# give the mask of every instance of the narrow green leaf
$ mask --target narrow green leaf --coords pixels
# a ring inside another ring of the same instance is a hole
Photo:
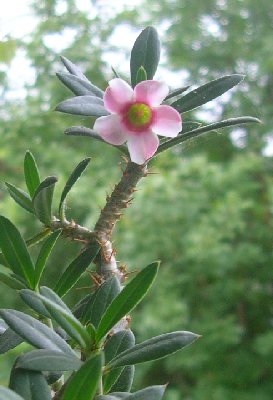
[[[9,266],[6,260],[1,252],[0,253],[0,264],[9,268]]]
[[[76,115],[91,116],[95,116],[97,117],[109,115],[109,113],[104,107],[104,103],[102,99],[95,96],[77,96],[63,101],[56,106],[55,110],[61,112]]]
[[[87,77],[83,74],[80,68],[78,67],[65,57],[63,56],[61,56],[61,60],[65,66],[68,71],[73,75],[87,82],[88,82],[88,84],[92,86],[92,92],[98,97],[104,98],[103,97],[104,92],[99,88],[90,82]]]
[[[24,400],[23,398],[13,391],[9,389],[4,387],[0,387],[0,400]]]
[[[34,283],[34,287],[36,287],[39,283],[46,264],[48,258],[55,244],[61,233],[61,230],[58,230],[54,232],[46,239],[41,248],[35,264]]]
[[[208,102],[218,97],[238,84],[244,79],[244,75],[236,74],[231,75],[227,75],[215,80],[209,82],[195,89],[179,99],[170,105],[175,108],[179,113],[187,112],[207,103]]]
[[[33,155],[30,151],[27,151],[25,155],[24,162],[24,170],[25,180],[29,193],[31,197],[33,196],[37,188],[40,184],[40,177],[38,168],[35,159]]]
[[[77,318],[82,321],[82,318],[86,311],[86,307],[93,295],[93,293],[90,293],[82,298],[73,308],[72,311],[74,316]]]
[[[20,395],[26,400],[52,400],[50,390],[47,383],[45,378],[41,372],[25,370],[15,367],[12,371],[10,379],[10,383],[9,385],[11,389],[12,389]]]
[[[19,357],[16,364],[16,368],[20,368],[25,369],[37,371],[71,371],[76,370],[81,367],[82,362],[75,356],[71,356],[60,352],[60,351],[45,350],[34,350],[20,356]]]
[[[158,148],[156,155],[157,155],[166,150],[170,148],[200,135],[212,131],[216,131],[217,129],[221,129],[227,127],[249,123],[262,123],[259,119],[252,117],[247,116],[243,117],[232,118],[197,128],[183,134],[183,130],[180,135],[161,144]]]
[[[86,79],[83,79],[77,76],[72,74],[62,73],[56,73],[57,76],[59,80],[77,96],[81,96],[88,95],[99,97],[101,98],[101,95],[98,96],[98,92],[100,95],[100,91],[99,93],[97,88]]]
[[[100,248],[99,244],[94,245],[87,247],[80,255],[75,258],[63,273],[60,278],[55,287],[54,290],[60,297],[63,297],[76,283],[96,256]]]
[[[42,241],[50,235],[52,231],[51,230],[50,228],[44,228],[44,229],[33,236],[27,239],[26,238],[26,243],[28,247],[30,247]]]
[[[184,87],[183,87],[176,89],[172,91],[166,96],[165,100],[168,100],[174,97],[178,96],[188,90],[190,86],[186,86]]]
[[[106,335],[109,331],[119,320],[133,309],[141,300],[145,295],[152,284],[155,278],[158,271],[159,266],[159,262],[154,262],[146,267],[140,272],[138,273],[132,281],[128,283],[118,296],[112,302],[105,312],[98,326],[96,338],[98,342]]]
[[[51,224],[52,216],[51,208],[52,206],[52,201],[55,184],[57,182],[57,178],[53,176],[50,176],[40,183],[33,196],[33,204],[35,212],[40,221],[47,225]]]
[[[136,84],[142,81],[148,80],[147,79],[147,74],[145,68],[142,66],[138,69],[136,79]]]
[[[15,201],[18,204],[23,208],[28,211],[28,212],[33,213],[33,207],[32,202],[30,197],[26,192],[19,188],[18,188],[12,184],[5,182],[5,184],[8,190],[10,195]]]
[[[33,286],[34,267],[25,243],[20,233],[16,227],[8,219],[3,216],[0,216],[0,247],[7,262],[11,270],[16,274],[20,276],[25,279],[32,288],[32,284]]]
[[[88,157],[80,162],[73,171],[69,177],[62,192],[59,207],[59,213],[61,213],[61,210],[63,206],[65,200],[69,192],[73,186],[80,177],[88,165],[91,159],[92,158]]]
[[[112,392],[130,392],[133,382],[135,371],[135,367],[132,365],[128,366],[126,366],[123,368],[121,373],[117,380],[111,388]],[[113,371],[117,369],[119,368],[114,368]]]
[[[30,316],[19,311],[15,310],[7,310],[0,310],[0,314],[4,320],[9,326],[12,329],[27,342],[38,348],[51,350],[64,352],[65,353],[74,356],[74,352],[66,342],[56,333],[51,329],[41,322]]]
[[[16,347],[21,343],[23,342],[22,338],[15,333],[12,329],[8,328],[1,334],[0,335],[0,354],[3,354]]]
[[[100,136],[93,130],[89,128],[81,126],[71,126],[64,131],[65,134],[69,136],[85,136],[90,137],[99,141],[105,143],[114,147],[121,151],[123,153],[127,155],[129,154],[126,146],[124,145],[111,145],[111,144],[104,141],[101,136]]]
[[[19,290],[26,287],[24,284],[17,279],[10,275],[1,271],[0,272],[0,282],[4,283],[4,284],[13,289],[18,290]]]
[[[114,368],[128,365],[132,365],[162,358],[167,356],[179,350],[195,341],[199,336],[191,332],[182,331],[175,332],[164,334],[154,337],[134,346],[131,348],[121,353],[116,357],[108,364],[108,368]]]
[[[112,336],[110,338],[107,342],[104,350],[105,358],[105,363],[108,363],[119,354],[128,349],[134,346],[135,342],[135,338],[131,330],[123,330],[118,332]],[[105,376],[103,382],[104,393],[108,393],[112,387],[118,379],[123,371],[123,367],[119,368],[115,368],[110,370]]]
[[[103,363],[103,358],[101,352],[86,361],[81,367],[70,379],[64,391],[63,395],[62,400],[84,400],[88,399],[92,400],[96,393],[99,381],[101,375],[101,371]]]
[[[91,339],[84,326],[75,318],[71,312],[68,312],[66,308],[64,308],[45,297],[37,294],[37,296],[42,300],[52,319],[54,319],[64,330],[69,336],[73,339],[83,348],[84,348],[90,345]]]
[[[91,322],[95,328],[97,327],[100,321],[102,316],[107,308],[117,295],[120,293],[121,289],[119,280],[114,276],[105,281],[102,285],[99,286],[93,294],[86,306],[84,315],[82,317],[82,322],[86,324],[86,323]]]
[[[29,289],[21,289],[19,293],[24,302],[32,309],[38,313],[38,314],[47,318],[51,318],[51,316],[49,312],[48,312],[40,298],[37,295],[37,293]]]
[[[152,79],[157,69],[160,57],[160,43],[156,29],[150,26],[148,26],[143,30],[137,38],[133,46],[131,53],[130,63],[131,77],[131,81],[133,88],[137,82],[137,74],[140,67],[142,66],[145,70],[147,74],[147,79]]]

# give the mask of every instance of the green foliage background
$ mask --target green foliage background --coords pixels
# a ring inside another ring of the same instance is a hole
[[[125,77],[129,72],[128,44],[118,32],[131,32],[133,38],[149,23],[159,30],[164,49],[163,67],[173,72],[177,85],[198,85],[227,73],[245,73],[246,80],[229,95],[203,108],[203,112],[192,112],[187,118],[212,121],[227,117],[253,115],[264,120],[261,126],[254,125],[212,134],[163,155],[154,161],[151,167],[153,173],[143,180],[132,204],[116,230],[115,241],[120,261],[127,264],[129,271],[142,268],[155,258],[163,260],[160,275],[147,300],[134,312],[132,324],[138,341],[163,332],[186,329],[200,334],[204,337],[181,353],[138,370],[135,389],[145,385],[170,382],[165,400],[231,400],[271,400],[273,391],[272,270],[272,200],[273,194],[272,171],[272,157],[264,155],[272,127],[273,67],[272,44],[273,6],[271,0],[230,0],[194,2],[183,0],[143,1],[137,5],[130,1],[119,14],[106,3],[90,1],[90,15],[80,11],[76,0],[40,0],[32,4],[38,23],[30,38],[17,41],[15,50],[13,37],[7,50],[6,38],[0,45],[0,62],[10,64],[15,51],[25,50],[36,73],[35,83],[27,88],[26,98],[10,101],[8,84],[5,74],[1,72],[0,170],[1,174],[0,211],[20,226],[24,236],[29,237],[40,227],[9,198],[4,186],[4,180],[22,187],[23,177],[22,159],[27,148],[33,152],[44,175],[58,175],[57,198],[69,173],[80,160],[87,156],[92,156],[91,165],[69,198],[70,217],[80,223],[92,228],[106,197],[119,177],[123,161],[116,150],[87,138],[65,137],[62,133],[67,126],[79,124],[92,126],[91,120],[53,113],[54,106],[68,96],[68,92],[54,76],[62,67],[56,52],[46,45],[46,37],[63,34],[68,29],[74,30],[74,38],[67,48],[65,44],[62,54],[79,64],[93,82],[104,89],[113,75],[109,65],[114,54],[113,64]],[[79,250],[79,245],[61,241],[54,252],[45,282],[53,281]],[[0,302],[3,307],[24,307],[12,291],[0,283]],[[16,353],[0,358],[0,383],[8,382],[7,370]],[[159,77],[168,81],[169,75],[161,68]],[[87,277],[80,282],[79,287],[91,285]],[[75,298],[89,290],[75,290]],[[60,3],[65,3],[64,12],[57,12]]]

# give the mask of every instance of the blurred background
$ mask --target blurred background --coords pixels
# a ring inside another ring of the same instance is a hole
[[[200,109],[187,114],[184,118],[207,123],[230,117],[250,115],[260,118],[263,123],[211,133],[161,155],[151,165],[154,174],[143,180],[132,205],[116,228],[114,236],[118,259],[132,271],[142,268],[155,259],[163,260],[160,274],[147,298],[133,313],[132,327],[139,342],[155,335],[173,330],[190,330],[202,335],[202,340],[169,358],[138,368],[133,390],[152,384],[169,384],[165,400],[271,400],[273,391],[273,286],[272,255],[273,141],[272,137],[273,115],[272,111],[273,93],[273,3],[269,0],[208,0],[199,1],[175,0],[103,1],[97,0],[10,0],[1,6],[0,29],[0,211],[18,225],[25,239],[41,229],[30,214],[20,209],[7,194],[4,183],[8,181],[23,188],[23,157],[28,148],[35,155],[43,176],[57,175],[56,201],[69,174],[79,161],[88,156],[93,157],[90,167],[70,195],[68,216],[91,229],[106,198],[120,175],[123,162],[117,150],[84,137],[66,137],[62,132],[70,125],[92,126],[92,119],[59,114],[53,111],[57,103],[71,95],[55,76],[55,72],[64,70],[59,58],[60,53],[81,67],[92,82],[104,89],[113,75],[111,65],[127,80],[129,73],[129,53],[135,39],[144,26],[153,25],[158,30],[163,46],[161,62],[156,78],[164,80],[173,88],[185,85],[197,86],[226,74],[239,73],[247,75],[245,80],[235,89]],[[61,241],[53,252],[43,283],[49,286],[80,250],[77,244]],[[25,309],[19,298],[7,287],[0,283],[0,306]],[[17,349],[0,358],[0,384],[7,384],[10,365],[18,353]],[[86,294],[91,283],[85,276],[67,301],[71,304],[77,298]]]

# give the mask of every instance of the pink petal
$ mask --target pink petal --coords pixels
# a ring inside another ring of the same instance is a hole
[[[128,83],[123,80],[119,78],[116,78],[109,81],[109,85],[106,90],[104,94],[104,105],[106,109],[110,112],[117,113],[121,112],[128,104],[133,101],[133,90]]]
[[[167,85],[163,82],[156,81],[152,80],[146,80],[148,81],[143,81],[137,84],[134,89],[135,97],[135,101],[139,102],[143,102],[151,106],[156,106],[160,105],[169,92],[169,89]]]
[[[169,137],[173,137],[177,136],[180,131],[181,133],[182,127],[182,122],[180,114],[176,111],[173,107],[165,105],[161,105],[153,110],[153,120],[151,128],[156,134],[163,136]]]
[[[99,117],[95,122],[93,129],[107,142],[114,145],[119,145],[123,144],[126,140],[126,136],[122,130],[120,124],[119,117],[115,114],[107,116]]]
[[[157,149],[159,145],[159,139],[153,132],[149,131],[148,132],[132,135],[128,137],[128,143],[127,141],[128,148],[130,155],[132,161],[137,164],[142,164],[148,159],[153,156]]]

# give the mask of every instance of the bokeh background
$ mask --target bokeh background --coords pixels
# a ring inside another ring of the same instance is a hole
[[[80,124],[92,127],[92,119],[58,114],[53,111],[56,104],[70,95],[54,75],[63,69],[58,55],[64,55],[80,66],[95,84],[104,88],[113,76],[111,65],[126,79],[129,75],[129,52],[136,37],[145,26],[152,25],[158,29],[163,48],[161,63],[156,78],[164,80],[173,88],[185,85],[197,86],[226,74],[241,73],[246,75],[245,81],[229,93],[198,110],[187,114],[184,118],[205,123],[236,116],[251,115],[262,119],[263,123],[215,132],[163,154],[151,166],[154,174],[143,180],[132,204],[117,227],[114,234],[119,260],[131,271],[141,268],[157,258],[163,260],[160,274],[149,296],[133,313],[132,327],[139,341],[170,330],[190,330],[202,335],[202,340],[167,359],[138,368],[134,388],[139,389],[145,385],[170,383],[165,400],[271,400],[273,391],[273,330],[272,211],[273,185],[272,176],[273,76],[273,4],[271,0],[214,0],[192,1],[183,0],[137,1],[46,0],[32,1],[13,0],[1,5],[0,70],[0,211],[18,225],[25,238],[40,230],[38,223],[9,198],[3,182],[7,181],[23,188],[23,159],[26,149],[31,150],[37,159],[43,176],[58,175],[56,203],[64,182],[75,165],[86,156],[92,156],[91,165],[69,197],[69,217],[86,226],[92,227],[109,192],[120,175],[123,162],[117,150],[87,138],[67,137],[62,133],[67,126]],[[50,285],[79,250],[79,245],[61,241],[52,255],[43,283]],[[25,307],[14,293],[0,282],[0,303],[2,307]],[[9,368],[17,353],[17,349],[0,358],[0,384],[7,384]],[[92,284],[85,276],[71,297],[66,300],[70,303],[90,290],[82,288]]]

